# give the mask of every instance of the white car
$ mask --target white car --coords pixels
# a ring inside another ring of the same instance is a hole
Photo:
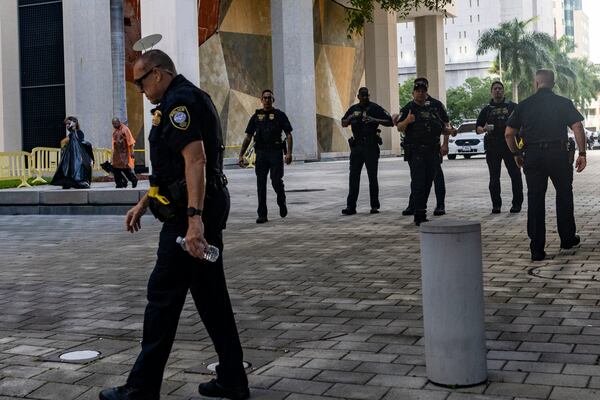
[[[484,135],[478,135],[476,132],[476,120],[469,120],[464,122],[459,126],[457,136],[450,136],[448,142],[449,151],[447,157],[451,160],[456,159],[456,155],[461,155],[467,159],[474,155],[485,154],[484,141]]]

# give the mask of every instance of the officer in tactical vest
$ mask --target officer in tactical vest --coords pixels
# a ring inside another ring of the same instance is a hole
[[[293,146],[292,135],[292,127],[286,114],[282,111],[273,107],[275,99],[271,90],[267,89],[262,92],[261,101],[264,108],[258,109],[250,119],[245,131],[246,135],[239,156],[239,166],[244,166],[245,162],[243,157],[253,138],[256,153],[255,170],[257,178],[258,210],[257,208],[258,217],[256,223],[264,223],[268,221],[266,185],[269,172],[273,188],[277,196],[277,201],[280,211],[280,217],[285,218],[288,212],[283,180],[284,172],[283,159],[287,165],[292,162],[292,150]],[[287,137],[282,141],[282,133]]]
[[[360,177],[363,165],[366,166],[369,182],[369,186],[371,214],[378,213],[380,209],[378,179],[377,175],[380,150],[378,146],[382,144],[382,140],[378,133],[378,125],[393,126],[393,122],[389,113],[376,103],[370,102],[368,88],[360,87],[357,97],[360,102],[350,107],[343,117],[341,121],[343,127],[351,126],[353,136],[348,140],[350,147],[350,160],[349,193],[347,199],[347,207],[341,211],[343,215],[356,215],[356,206],[360,184]]]
[[[153,111],[152,128],[149,136],[152,173],[149,192],[127,213],[125,224],[128,231],[133,233],[141,229],[141,218],[148,208],[163,224],[160,234],[156,264],[149,279],[141,350],[124,386],[102,390],[99,400],[158,400],[164,371],[176,334],[178,322],[189,290],[199,314],[214,345],[219,361],[216,379],[199,385],[198,391],[203,396],[241,400],[249,398],[248,382],[243,365],[243,355],[224,275],[222,231],[225,227],[230,204],[226,178],[223,174],[223,138],[218,113],[209,95],[178,74],[170,57],[160,50],[151,50],[144,53],[134,64],[133,72],[137,89],[158,107]],[[209,244],[217,247],[221,252],[216,261],[211,263],[204,259],[204,252]],[[177,243],[177,237],[185,237],[186,251]]]
[[[494,81],[491,86],[492,100],[481,111],[477,119],[476,128],[478,134],[485,134],[484,140],[486,152],[486,159],[490,176],[489,187],[492,203],[492,213],[500,213],[502,204],[500,178],[502,161],[503,160],[511,179],[513,197],[510,213],[517,213],[521,211],[523,200],[523,186],[521,173],[507,144],[504,137],[506,122],[517,105],[513,102],[504,100],[504,85],[499,81]]]
[[[413,94],[413,100],[405,105],[401,110],[396,125],[399,131],[405,133],[404,144],[404,157],[408,161],[411,175],[411,193],[414,199],[414,221],[417,226],[427,220],[426,213],[427,203],[433,180],[440,163],[440,158],[448,153],[448,135],[454,130],[442,120],[438,103],[428,100],[428,86],[421,78],[414,81]],[[440,147],[440,137],[443,133],[443,143]]]

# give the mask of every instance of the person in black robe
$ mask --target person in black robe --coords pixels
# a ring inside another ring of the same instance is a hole
[[[76,117],[70,116],[65,119],[64,123],[67,130],[67,144],[61,149],[61,160],[57,170],[50,184],[60,186],[64,189],[74,188],[85,189],[90,187],[92,175],[92,165],[94,158],[91,144],[84,140],[85,134],[81,131],[79,123]]]

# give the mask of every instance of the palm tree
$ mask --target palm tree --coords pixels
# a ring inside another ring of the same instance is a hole
[[[526,29],[536,18],[525,21],[520,21],[516,19],[500,24],[497,28],[484,31],[478,41],[477,55],[482,55],[492,50],[498,51],[498,63],[506,72],[505,76],[512,84],[512,92],[513,101],[518,101],[519,95],[519,85],[534,75],[535,70],[550,63],[549,49],[553,46],[553,38],[546,33],[530,31]]]

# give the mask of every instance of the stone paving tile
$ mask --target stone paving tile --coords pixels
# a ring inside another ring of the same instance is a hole
[[[600,388],[600,312],[597,307],[599,283],[586,272],[600,265],[600,218],[599,189],[588,182],[600,180],[600,152],[590,152],[588,170],[574,177],[576,220],[583,244],[575,250],[558,251],[552,186],[548,190],[547,235],[547,261],[530,263],[526,235],[526,213],[491,215],[487,185],[487,167],[483,158],[444,162],[447,185],[447,217],[481,221],[489,382],[468,391],[442,389],[426,383],[420,283],[419,233],[409,218],[399,215],[408,195],[408,170],[406,164],[396,157],[380,160],[381,215],[368,215],[368,190],[365,176],[359,199],[359,213],[351,217],[339,216],[347,194],[347,162],[295,164],[286,169],[289,215],[284,221],[274,215],[264,227],[254,224],[256,204],[254,170],[228,169],[233,205],[225,236],[226,275],[246,357],[256,367],[249,370],[253,397],[281,399],[346,398],[346,392],[359,393],[350,382],[364,382],[355,386],[380,392],[365,394],[366,398],[456,400],[584,399]],[[76,399],[96,399],[102,384],[123,383],[138,353],[147,282],[155,257],[159,224],[151,217],[144,217],[143,230],[133,236],[122,231],[121,216],[1,216],[0,251],[17,250],[11,260],[0,265],[0,398],[35,398],[28,394],[51,384],[75,387]],[[186,300],[176,341],[166,372],[162,399],[172,400],[197,399],[197,383],[210,379],[205,366],[217,358],[190,299]],[[103,358],[86,365],[61,363],[55,355],[67,349],[88,347],[102,350]],[[511,187],[503,173],[504,198],[508,203]],[[95,240],[82,241],[81,236],[93,231]],[[272,213],[276,208],[272,194],[268,203]],[[314,192],[296,192],[292,190],[326,189]],[[560,270],[554,278],[544,274]]]
[[[42,386],[27,396],[35,399],[52,400],[70,400],[76,398],[88,390],[88,387],[83,386],[49,382]]]
[[[388,391],[388,388],[377,387],[339,383],[334,385],[325,393],[326,395],[348,399],[373,400],[381,399]]]

